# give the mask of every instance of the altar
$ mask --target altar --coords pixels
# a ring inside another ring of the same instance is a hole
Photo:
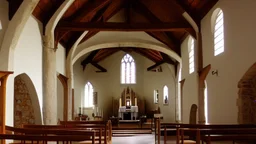
[[[125,106],[121,106],[119,109],[119,117],[123,120],[136,120],[138,116],[138,106],[132,106],[129,108],[128,108]]]
[[[136,120],[138,116],[139,109],[138,108],[137,102],[137,98],[134,91],[130,88],[129,87],[125,88],[121,95],[120,100],[119,98],[119,102],[118,117],[122,120]]]

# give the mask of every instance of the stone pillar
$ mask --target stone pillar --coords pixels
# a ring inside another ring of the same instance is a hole
[[[199,96],[198,101],[199,99],[199,105],[198,103],[199,107],[198,110],[199,122],[198,120],[199,124],[204,124],[206,123],[205,110],[204,93],[205,88],[204,81],[202,83],[199,79]]]
[[[44,36],[43,38],[44,42],[43,49],[43,116],[44,124],[57,124],[57,90],[56,92],[57,86],[56,65],[56,55],[55,50],[52,46],[50,37],[48,36]]]
[[[198,55],[197,64],[197,68],[199,75],[198,80],[199,78],[198,85],[198,114],[199,124],[204,124],[205,122],[205,116],[204,105],[205,107],[204,98],[204,88],[205,90],[204,82],[204,78],[203,80],[199,77],[201,77],[201,73],[203,69],[203,57],[202,52],[203,54],[202,47],[202,36],[200,31],[198,32],[197,33],[197,57]]]
[[[73,117],[74,112],[71,111],[74,110],[72,107],[73,100],[72,97],[73,80],[73,74],[71,58],[69,57],[68,56],[66,63],[66,74],[68,78],[67,84],[68,90],[68,120],[72,120],[74,116]]]

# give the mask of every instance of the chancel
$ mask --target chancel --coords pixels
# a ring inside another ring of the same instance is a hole
[[[124,89],[119,100],[119,116],[121,119],[122,120],[136,120],[138,116],[138,111],[137,98],[135,92],[130,88],[128,87]]]

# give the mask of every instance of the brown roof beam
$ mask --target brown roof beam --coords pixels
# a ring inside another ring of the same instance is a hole
[[[115,1],[113,0],[109,5],[102,15],[102,19],[103,22],[107,21],[110,18],[116,13],[121,10],[122,6],[123,8],[124,0],[117,0]],[[82,43],[90,38],[99,32],[100,31],[89,31],[86,35],[82,40],[80,43]],[[99,21],[101,20],[101,19],[96,20]]]
[[[96,54],[97,54],[99,50],[94,50],[96,51],[92,51],[89,56],[84,59],[81,63],[82,66],[83,64],[83,70],[84,70],[87,64],[91,62],[92,62],[92,60]]]
[[[133,23],[129,24],[125,23],[107,22],[108,23],[96,22],[61,22],[57,25],[56,30],[59,31],[64,31],[68,30],[73,31],[85,31],[89,30],[98,31],[151,31],[149,32],[158,31],[181,31],[185,29],[192,29],[192,28],[189,23],[180,22],[160,23],[156,24],[152,23]]]
[[[184,11],[188,13],[190,17],[194,20],[197,25],[200,26],[200,20],[199,16],[196,15],[195,12],[194,12],[186,5],[180,0],[170,0],[172,1]]]
[[[87,18],[87,19],[91,17],[91,15],[92,15],[96,12],[104,7],[108,4],[109,4],[110,0],[103,0],[105,1],[100,0],[96,0],[94,1],[90,4],[86,4],[82,9],[81,7],[81,11],[78,11],[74,18],[70,21],[74,22],[78,22],[82,19]],[[58,37],[56,37],[57,42],[58,42],[70,31],[66,31],[61,33],[60,33]],[[57,31],[56,33],[58,33]]]
[[[94,0],[89,2],[92,4],[86,4],[82,9],[81,7],[82,11],[80,11],[72,21],[74,22],[78,22],[82,19],[83,19],[87,17],[91,17],[92,13],[93,14],[104,7],[111,2],[109,1],[111,0]]]
[[[161,54],[163,58],[163,60],[167,63],[172,65],[176,65],[176,63],[166,54],[161,52]]]
[[[151,66],[147,68],[147,71],[150,71],[156,68],[164,63],[165,63],[165,61],[162,61],[158,62]]]
[[[98,72],[107,72],[107,70],[103,67],[98,64],[99,63],[94,63],[92,62],[90,63],[101,71],[95,71]]]
[[[148,34],[161,42],[165,44],[179,54],[180,54],[179,50],[180,44],[180,42],[174,37],[172,33],[169,33],[167,36],[167,33],[163,32],[156,32],[158,33],[152,32],[148,32]],[[143,14],[146,18],[147,19],[152,23],[161,23],[162,21],[153,13],[148,9],[145,5],[138,1],[135,2],[137,3],[133,5],[133,9],[139,13]]]

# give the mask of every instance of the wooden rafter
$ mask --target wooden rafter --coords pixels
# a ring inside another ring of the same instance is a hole
[[[147,32],[148,34],[161,42],[165,44],[172,49],[177,53],[180,54],[179,50],[180,48],[179,43],[173,35],[171,39],[167,36],[165,32]],[[152,23],[161,23],[162,21],[151,12],[145,5],[140,2],[137,1],[136,5],[132,8],[139,13],[143,14],[146,18],[147,19]]]
[[[146,31],[150,32],[161,31],[181,31],[185,29],[192,29],[192,28],[188,23],[180,22],[161,23],[155,24],[157,23],[129,23],[131,24],[125,23],[109,22],[105,23],[99,22],[59,22],[59,23],[56,28],[57,31],[64,31],[68,30],[73,31]]]
[[[112,1],[102,15],[101,19],[96,20],[99,21],[105,22],[109,19],[116,13],[119,11],[120,11],[124,4],[124,0],[115,0],[117,1]],[[98,33],[100,31],[89,31],[86,35],[81,41],[80,43],[82,43]]]
[[[175,63],[167,54],[161,52],[161,56],[162,55],[164,61],[169,64],[176,65],[176,61]]]
[[[69,21],[75,22],[79,22],[83,19],[87,19],[85,20],[90,21],[90,19],[94,13],[95,13],[104,7],[108,4],[109,4],[110,0],[103,0],[105,1],[99,0],[94,0],[96,1],[92,1],[91,4],[86,4],[82,9],[75,14],[75,17],[72,17],[74,18]],[[60,32],[56,31],[55,32],[60,34],[55,34],[59,36],[57,37],[56,38],[57,43],[70,31],[68,30],[64,32]],[[61,24],[61,21],[60,22]]]
[[[165,63],[165,61],[162,61],[158,62],[151,66],[147,68],[147,71],[150,71],[158,67],[164,63]]]
[[[81,63],[82,66],[83,64],[83,70],[84,70],[87,64],[91,62],[92,62],[92,60],[98,52],[100,50],[94,50],[96,51],[92,51],[89,56],[84,59]]]
[[[110,49],[106,49],[108,50],[104,49],[100,50],[95,56],[92,61],[97,63],[103,60],[117,52],[121,50],[117,48],[112,48]]]
[[[23,1],[24,0],[7,0],[9,3],[9,19],[10,21],[20,6]]]
[[[188,13],[188,14],[195,22],[199,27],[200,25],[200,19],[198,15],[197,16],[195,12],[194,12],[186,5],[180,0],[170,0],[174,2],[175,2],[176,5],[180,7],[183,11]]]
[[[98,72],[106,72],[108,71],[97,63],[94,63],[92,62],[90,63],[101,71],[95,71]]]

